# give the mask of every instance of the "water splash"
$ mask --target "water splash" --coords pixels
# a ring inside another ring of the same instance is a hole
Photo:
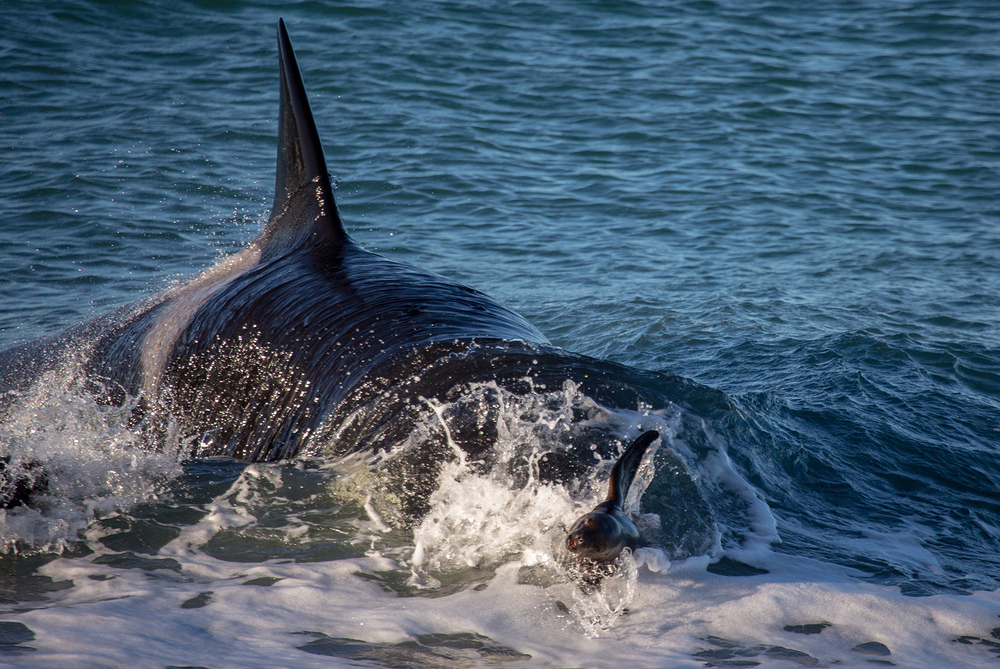
[[[424,414],[408,437],[387,452],[356,454],[336,462],[307,459],[245,466],[226,491],[198,504],[205,514],[174,541],[220,560],[250,563],[271,560],[327,560],[366,555],[395,559],[399,571],[382,582],[400,594],[440,595],[477,586],[508,564],[519,568],[519,582],[553,588],[551,597],[561,597],[576,626],[592,636],[613,625],[635,596],[639,570],[666,571],[673,560],[720,551],[723,526],[735,536],[763,537],[755,528],[754,502],[764,506],[759,519],[770,518],[765,506],[729,465],[722,441],[709,433],[701,420],[675,405],[619,410],[606,409],[568,382],[559,390],[515,394],[488,382],[472,386],[453,403],[422,402]],[[89,524],[88,538],[96,540],[102,515],[127,511],[139,502],[156,500],[165,483],[182,473],[176,454],[182,445],[164,442],[155,453],[129,425],[133,405],[100,407],[65,375],[51,375],[18,400],[0,427],[3,448],[16,463],[42,462],[52,482],[36,509],[19,508],[6,512],[0,528],[9,547],[19,543],[55,550],[75,540]],[[625,444],[649,428],[662,434],[640,469],[625,506],[652,545],[624,555],[597,579],[584,577],[563,546],[568,526],[605,496],[609,471]],[[401,461],[419,468],[431,461],[436,467],[425,514],[407,519],[389,512],[396,496],[384,474]],[[489,433],[491,447],[473,457],[459,441],[472,433]],[[186,495],[183,475],[170,486],[174,494]]]
[[[46,374],[25,393],[10,396],[6,415],[0,425],[0,451],[10,459],[10,473],[15,477],[25,472],[44,472],[45,482],[33,493],[31,507],[20,506],[0,511],[0,549],[4,552],[57,551],[76,541],[89,523],[100,516],[128,509],[137,503],[155,498],[166,483],[181,472],[177,450],[151,451],[142,447],[141,436],[128,427],[135,399],[122,406],[102,406],[78,386],[73,374],[61,370]]]
[[[716,471],[722,460],[713,453],[719,441],[700,452],[681,439],[685,412],[673,404],[660,409],[610,410],[584,394],[569,381],[558,391],[514,394],[491,383],[474,385],[454,404],[425,403],[425,415],[405,441],[378,458],[365,501],[370,514],[399,522],[400,516],[385,511],[394,496],[378,473],[392,470],[399,462],[412,463],[434,453],[445,458],[426,501],[428,511],[414,521],[402,547],[376,542],[382,554],[392,555],[409,575],[397,574],[382,582],[400,594],[436,596],[485,582],[504,565],[520,565],[519,582],[572,591],[562,597],[575,625],[592,636],[609,627],[622,615],[635,594],[639,569],[644,565],[651,571],[666,572],[672,559],[718,551],[720,537],[702,487],[713,495],[732,480]],[[647,536],[668,546],[650,546],[624,555],[596,579],[588,579],[563,544],[570,524],[606,496],[609,471],[625,445],[645,430],[656,429],[662,435],[640,469],[626,504]],[[456,443],[459,433],[494,434],[495,440],[486,457],[473,458]],[[551,463],[578,462],[582,452],[594,461],[581,468],[561,470]]]

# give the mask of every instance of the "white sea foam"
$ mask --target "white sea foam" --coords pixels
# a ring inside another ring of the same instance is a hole
[[[568,526],[604,498],[613,457],[602,461],[586,479],[565,485],[548,482],[538,476],[540,460],[548,453],[564,448],[559,441],[572,434],[575,449],[585,448],[588,439],[619,439],[625,443],[647,429],[657,429],[662,437],[650,451],[626,501],[626,509],[633,514],[640,512],[640,500],[656,474],[652,464],[657,447],[673,448],[679,424],[679,409],[671,407],[658,411],[610,411],[584,396],[573,383],[568,383],[560,390],[523,396],[511,394],[490,383],[470,388],[469,396],[488,392],[495,404],[495,427],[498,438],[488,470],[469,464],[450,438],[442,407],[430,405],[430,415],[408,440],[388,456],[390,460],[418,455],[436,422],[444,428],[450,448],[461,456],[442,467],[439,484],[430,498],[430,510],[414,531],[415,553],[412,563],[416,583],[428,572],[466,567],[491,568],[529,551],[537,562],[555,563]],[[689,454],[695,476],[708,480],[711,488],[725,488],[738,479],[724,455],[697,457],[680,442],[676,442]],[[521,480],[512,472],[518,462],[527,463]],[[757,501],[744,482],[738,494]],[[603,430],[595,435],[581,431],[597,426]],[[717,538],[708,536],[706,545],[717,544]],[[659,523],[652,513],[646,523]],[[588,421],[573,420],[586,413]]]
[[[502,465],[482,472],[459,458],[444,467],[428,513],[399,548],[398,532],[379,517],[369,496],[356,500],[355,534],[338,541],[360,548],[354,558],[295,561],[326,526],[309,515],[318,507],[336,507],[371,489],[357,483],[371,467],[370,459],[357,456],[340,463],[247,465],[225,490],[195,506],[201,517],[179,525],[176,537],[148,555],[111,551],[101,540],[105,529],[91,519],[155,497],[162,481],[179,473],[174,456],[143,452],[127,428],[127,410],[99,407],[50,379],[51,392],[19,407],[2,426],[4,444],[18,460],[43,460],[54,481],[44,511],[13,510],[4,517],[6,536],[60,547],[89,526],[87,544],[94,554],[56,559],[39,570],[61,587],[6,606],[5,620],[25,625],[35,638],[7,647],[0,660],[12,667],[350,667],[363,660],[374,666],[465,667],[504,664],[513,667],[699,667],[731,660],[810,666],[871,667],[870,659],[909,667],[994,666],[1000,595],[909,597],[895,589],[862,582],[849,569],[771,552],[775,523],[767,507],[732,468],[721,441],[706,430],[703,447],[693,448],[684,440],[691,419],[676,408],[612,412],[595,405],[572,386],[547,395],[504,396],[499,422],[501,464],[522,456],[538,457],[556,443],[548,437],[573,429],[567,417],[585,408],[624,442],[647,428],[661,431],[658,453],[648,455],[627,504],[639,512],[643,495],[662,482],[651,463],[678,464],[662,457],[675,453],[707,497],[744,510],[720,516],[743,541],[725,544],[717,532],[706,554],[675,559],[651,546],[623,556],[596,585],[582,585],[561,547],[567,524],[602,498],[610,460],[577,489],[535,479],[513,480]],[[722,553],[770,572],[734,578],[705,570]],[[266,524],[277,557],[262,560],[255,552],[253,531]],[[248,552],[208,550],[212,541],[242,531]],[[927,561],[917,546],[886,540],[895,560]],[[413,438],[441,426],[442,408],[428,404],[428,416]],[[640,516],[640,526],[660,526],[660,517]],[[463,569],[477,574],[464,582]]]
[[[165,483],[181,472],[176,449],[157,452],[142,448],[139,437],[128,427],[131,405],[119,407],[98,405],[91,396],[77,388],[71,371],[62,370],[46,374],[27,392],[10,405],[0,426],[0,452],[10,457],[10,473],[14,476],[44,471],[46,483],[33,497],[31,508],[20,506],[0,511],[0,538],[5,552],[28,548],[34,550],[58,550],[76,541],[80,533],[98,516],[127,509],[136,503],[154,498]]]
[[[633,593],[611,592],[587,601],[599,612],[629,597],[627,611],[609,628],[585,627],[558,604],[572,605],[572,585],[559,583],[545,587],[518,583],[519,561],[502,565],[484,589],[469,589],[443,597],[399,597],[358,574],[375,574],[397,567],[390,559],[374,557],[303,564],[275,561],[258,564],[223,562],[194,550],[185,542],[173,542],[156,557],[176,559],[178,570],[118,569],[86,559],[60,559],[41,570],[57,581],[71,580],[75,587],[58,593],[55,601],[8,617],[33,630],[32,651],[4,658],[11,667],[162,667],[166,665],[229,667],[305,667],[356,666],[349,658],[314,654],[300,649],[316,640],[346,638],[364,641],[374,650],[394,644],[396,666],[485,666],[493,664],[472,650],[463,650],[465,661],[432,665],[413,643],[421,635],[475,633],[532,658],[510,661],[511,667],[703,667],[712,657],[762,661],[765,665],[812,666],[870,667],[873,659],[910,667],[989,667],[997,661],[986,641],[1000,611],[997,593],[909,598],[892,589],[855,581],[845,569],[772,553],[765,565],[772,573],[739,579],[706,573],[703,558],[676,564],[666,574],[637,570]],[[821,633],[795,633],[792,625],[819,625]],[[892,655],[871,655],[879,651],[881,643]],[[204,605],[181,607],[200,597]]]

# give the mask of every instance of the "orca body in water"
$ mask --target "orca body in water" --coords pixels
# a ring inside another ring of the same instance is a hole
[[[133,424],[153,439],[169,430],[182,435],[192,457],[227,456],[252,462],[281,460],[301,455],[342,456],[356,451],[386,449],[407,435],[428,403],[455,403],[475,383],[494,383],[498,389],[521,394],[540,388],[560,389],[569,380],[595,401],[633,410],[641,404],[661,404],[663,382],[691,388],[692,382],[569,353],[553,346],[534,326],[487,295],[455,282],[362,249],[347,234],[337,208],[320,141],[285,26],[279,20],[280,108],[275,194],[271,215],[261,234],[239,252],[175,288],[55,336],[0,352],[0,393],[23,393],[42,373],[60,368],[72,357],[88,390],[109,405],[135,404]],[[557,481],[584,474],[596,461],[617,455],[616,437],[604,433],[603,447],[572,447],[545,455],[535,466],[540,478]],[[414,517],[424,511],[442,459],[455,456],[451,444],[428,448],[399,472],[409,493],[403,510]],[[448,438],[473,461],[488,461],[497,436],[487,417],[491,408],[479,406],[471,418],[453,410]],[[16,499],[28,499],[22,487]]]

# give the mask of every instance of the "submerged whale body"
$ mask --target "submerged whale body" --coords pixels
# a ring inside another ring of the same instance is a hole
[[[279,20],[280,110],[275,196],[269,220],[257,240],[204,273],[156,296],[50,338],[0,352],[0,392],[24,392],[42,373],[59,368],[70,356],[79,360],[88,391],[107,404],[122,405],[134,400],[133,423],[153,440],[168,431],[180,432],[192,456],[227,456],[252,462],[281,460],[299,455],[342,456],[356,451],[386,449],[404,437],[429,404],[448,405],[448,438],[475,462],[489,462],[496,437],[492,392],[523,394],[572,382],[586,395],[611,407],[663,406],[664,387],[692,388],[692,382],[569,353],[552,346],[531,324],[487,295],[452,281],[362,249],[347,234],[337,208],[320,142],[285,26]],[[584,474],[597,461],[617,454],[617,437],[603,433],[595,450],[572,442],[535,462],[538,477],[556,482]],[[414,516],[426,510],[427,491],[433,488],[436,463],[455,455],[450,444],[427,445],[416,460],[400,464],[395,476],[408,488],[403,511]],[[492,390],[473,397],[467,392],[474,384],[488,384]],[[709,512],[697,522],[711,524]]]

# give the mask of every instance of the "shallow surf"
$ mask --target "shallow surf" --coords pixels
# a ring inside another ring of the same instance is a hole
[[[1000,307],[994,289],[1000,259],[997,46],[1000,17],[992,4],[916,2],[888,6],[628,2],[480,7],[430,3],[330,5],[311,3],[282,9],[296,40],[345,219],[360,244],[481,289],[526,317],[558,346],[643,369],[680,374],[709,389],[648,407],[618,417],[621,438],[650,420],[669,437],[657,454],[676,453],[710,500],[718,533],[701,556],[636,553],[598,592],[584,593],[562,575],[547,542],[599,493],[521,484],[480,473],[449,471],[423,524],[403,530],[369,496],[368,461],[247,465],[139,450],[118,409],[97,406],[55,377],[0,426],[3,447],[61,462],[47,510],[4,517],[8,553],[0,558],[0,662],[13,666],[541,666],[994,666],[998,655],[1000,472]],[[262,4],[56,3],[11,5],[3,36],[0,278],[2,346],[15,345],[148,295],[215,262],[257,233],[271,196],[277,92],[273,30],[279,10]],[[530,421],[515,426],[511,449],[545,449]]]

